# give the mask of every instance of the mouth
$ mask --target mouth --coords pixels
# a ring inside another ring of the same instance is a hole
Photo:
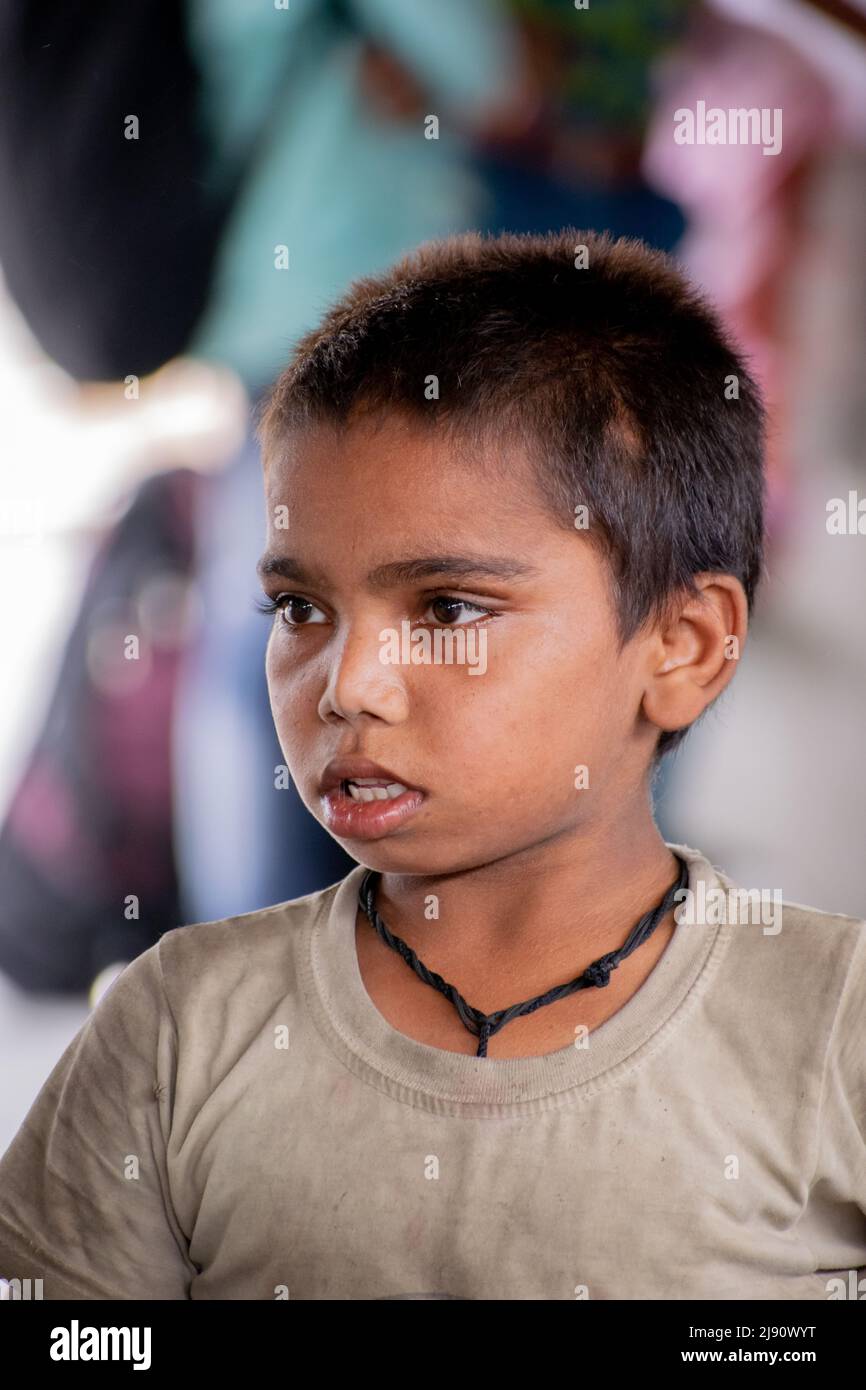
[[[377,800],[394,800],[410,789],[405,785],[396,781],[388,782],[371,778],[357,778],[355,779],[343,779],[340,784],[339,789],[343,794],[350,795],[354,800],[367,803]]]
[[[377,838],[392,833],[420,808],[426,798],[424,791],[399,780],[398,776],[374,765],[356,760],[356,768],[348,767],[349,760],[344,760],[344,765],[337,761],[329,765],[320,785],[326,826],[337,838],[365,840]]]

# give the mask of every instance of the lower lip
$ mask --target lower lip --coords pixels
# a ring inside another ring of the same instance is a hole
[[[327,793],[323,798],[327,828],[337,837],[349,839],[373,839],[388,834],[400,826],[419,809],[425,798],[425,793],[418,789],[408,790],[394,799],[365,801],[357,801],[340,786]]]

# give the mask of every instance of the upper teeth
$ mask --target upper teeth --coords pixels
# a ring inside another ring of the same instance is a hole
[[[370,779],[361,778],[349,780],[347,784],[350,795],[356,800],[369,801],[376,799],[393,799],[404,793],[407,789],[404,785],[397,783],[386,784],[380,779]]]

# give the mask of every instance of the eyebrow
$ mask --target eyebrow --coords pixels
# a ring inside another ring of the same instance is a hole
[[[411,559],[392,561],[378,566],[367,573],[366,582],[370,588],[382,589],[415,583],[423,579],[441,575],[456,580],[487,578],[506,579],[536,576],[541,572],[535,567],[509,557],[485,556],[474,554],[443,554]],[[314,584],[322,581],[322,577],[308,570],[294,557],[267,552],[258,562],[256,569],[262,579],[273,576],[296,582]]]

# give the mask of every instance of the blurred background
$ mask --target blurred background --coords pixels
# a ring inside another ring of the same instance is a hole
[[[5,0],[0,19],[0,605],[3,659],[0,719],[0,1151],[8,1144],[49,1071],[117,970],[174,926],[245,912],[332,884],[354,865],[273,774],[283,759],[271,725],[262,663],[268,623],[253,609],[265,514],[250,412],[303,333],[354,277],[380,269],[423,240],[466,229],[541,231],[567,224],[639,237],[676,255],[717,304],[763,385],[770,406],[768,574],[736,682],[664,766],[654,793],[665,838],[694,845],[743,884],[860,918],[866,911],[866,558],[866,468],[863,367],[866,332],[866,0],[436,0],[89,0],[85,3]],[[782,148],[676,143],[674,111],[698,106],[782,111]],[[827,528],[837,498],[848,523]]]

